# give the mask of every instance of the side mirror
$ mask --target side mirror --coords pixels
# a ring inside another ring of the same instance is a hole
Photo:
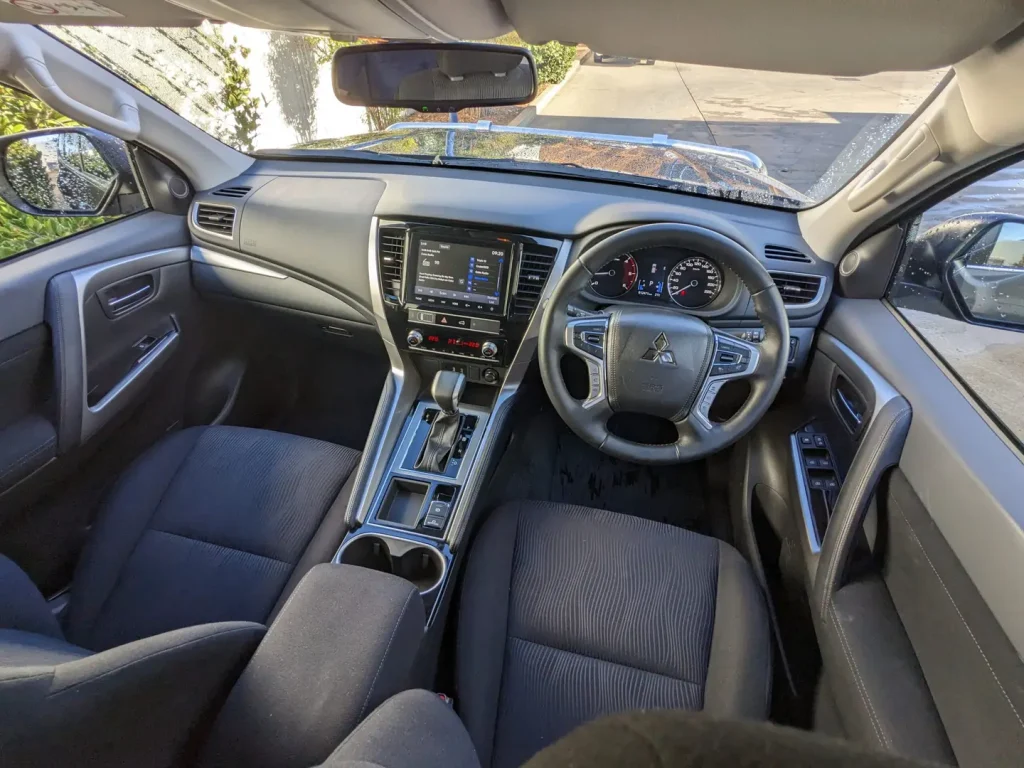
[[[389,43],[338,48],[332,62],[333,84],[336,97],[345,104],[359,106],[409,108],[419,112],[452,112],[469,107],[498,106],[524,103],[532,99],[536,91],[536,65],[528,49],[507,46],[467,43],[424,44],[420,43]]]
[[[1024,217],[1010,215],[996,214],[966,243],[947,260],[942,274],[947,293],[959,315],[969,322],[1024,330]]]
[[[121,140],[94,129],[83,127],[71,127],[28,132],[0,137],[0,197],[17,210],[37,216],[74,217],[124,214],[138,208],[139,192],[126,146]]]

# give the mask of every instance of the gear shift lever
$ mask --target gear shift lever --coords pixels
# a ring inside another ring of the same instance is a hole
[[[459,372],[442,370],[436,373],[431,386],[431,395],[443,414],[448,415],[457,413],[458,407],[465,385],[465,375]]]
[[[458,405],[465,386],[465,374],[451,371],[438,371],[435,375],[431,388],[431,394],[440,411],[434,418],[421,455],[415,466],[417,470],[434,473],[443,473],[449,457],[460,430],[461,418],[458,412]]]

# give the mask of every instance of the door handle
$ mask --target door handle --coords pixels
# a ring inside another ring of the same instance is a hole
[[[859,395],[846,391],[845,380],[838,380],[833,384],[832,398],[838,414],[849,430],[855,435],[863,425],[864,407]]]
[[[107,303],[115,312],[122,311],[142,301],[150,295],[153,291],[153,285],[144,285],[144,286],[124,295],[109,299]]]
[[[152,298],[156,292],[156,285],[152,273],[127,279],[98,291],[98,296],[102,309],[107,316],[112,319],[128,312]]]

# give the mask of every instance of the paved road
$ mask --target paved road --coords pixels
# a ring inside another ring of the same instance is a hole
[[[862,78],[849,78],[786,74],[658,62],[653,66],[616,58],[597,65],[587,59],[575,76],[529,124],[538,127],[650,136],[659,132],[680,139],[751,150],[765,161],[771,175],[803,192],[809,191],[845,147],[861,132],[888,134],[930,93],[941,78],[942,72],[883,74]],[[866,159],[849,158],[859,166]]]

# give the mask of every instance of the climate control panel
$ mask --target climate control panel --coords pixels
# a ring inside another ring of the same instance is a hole
[[[469,358],[485,361],[502,362],[504,358],[505,339],[489,338],[472,334],[448,331],[429,327],[423,328],[413,327],[407,331],[406,344],[411,349]]]

